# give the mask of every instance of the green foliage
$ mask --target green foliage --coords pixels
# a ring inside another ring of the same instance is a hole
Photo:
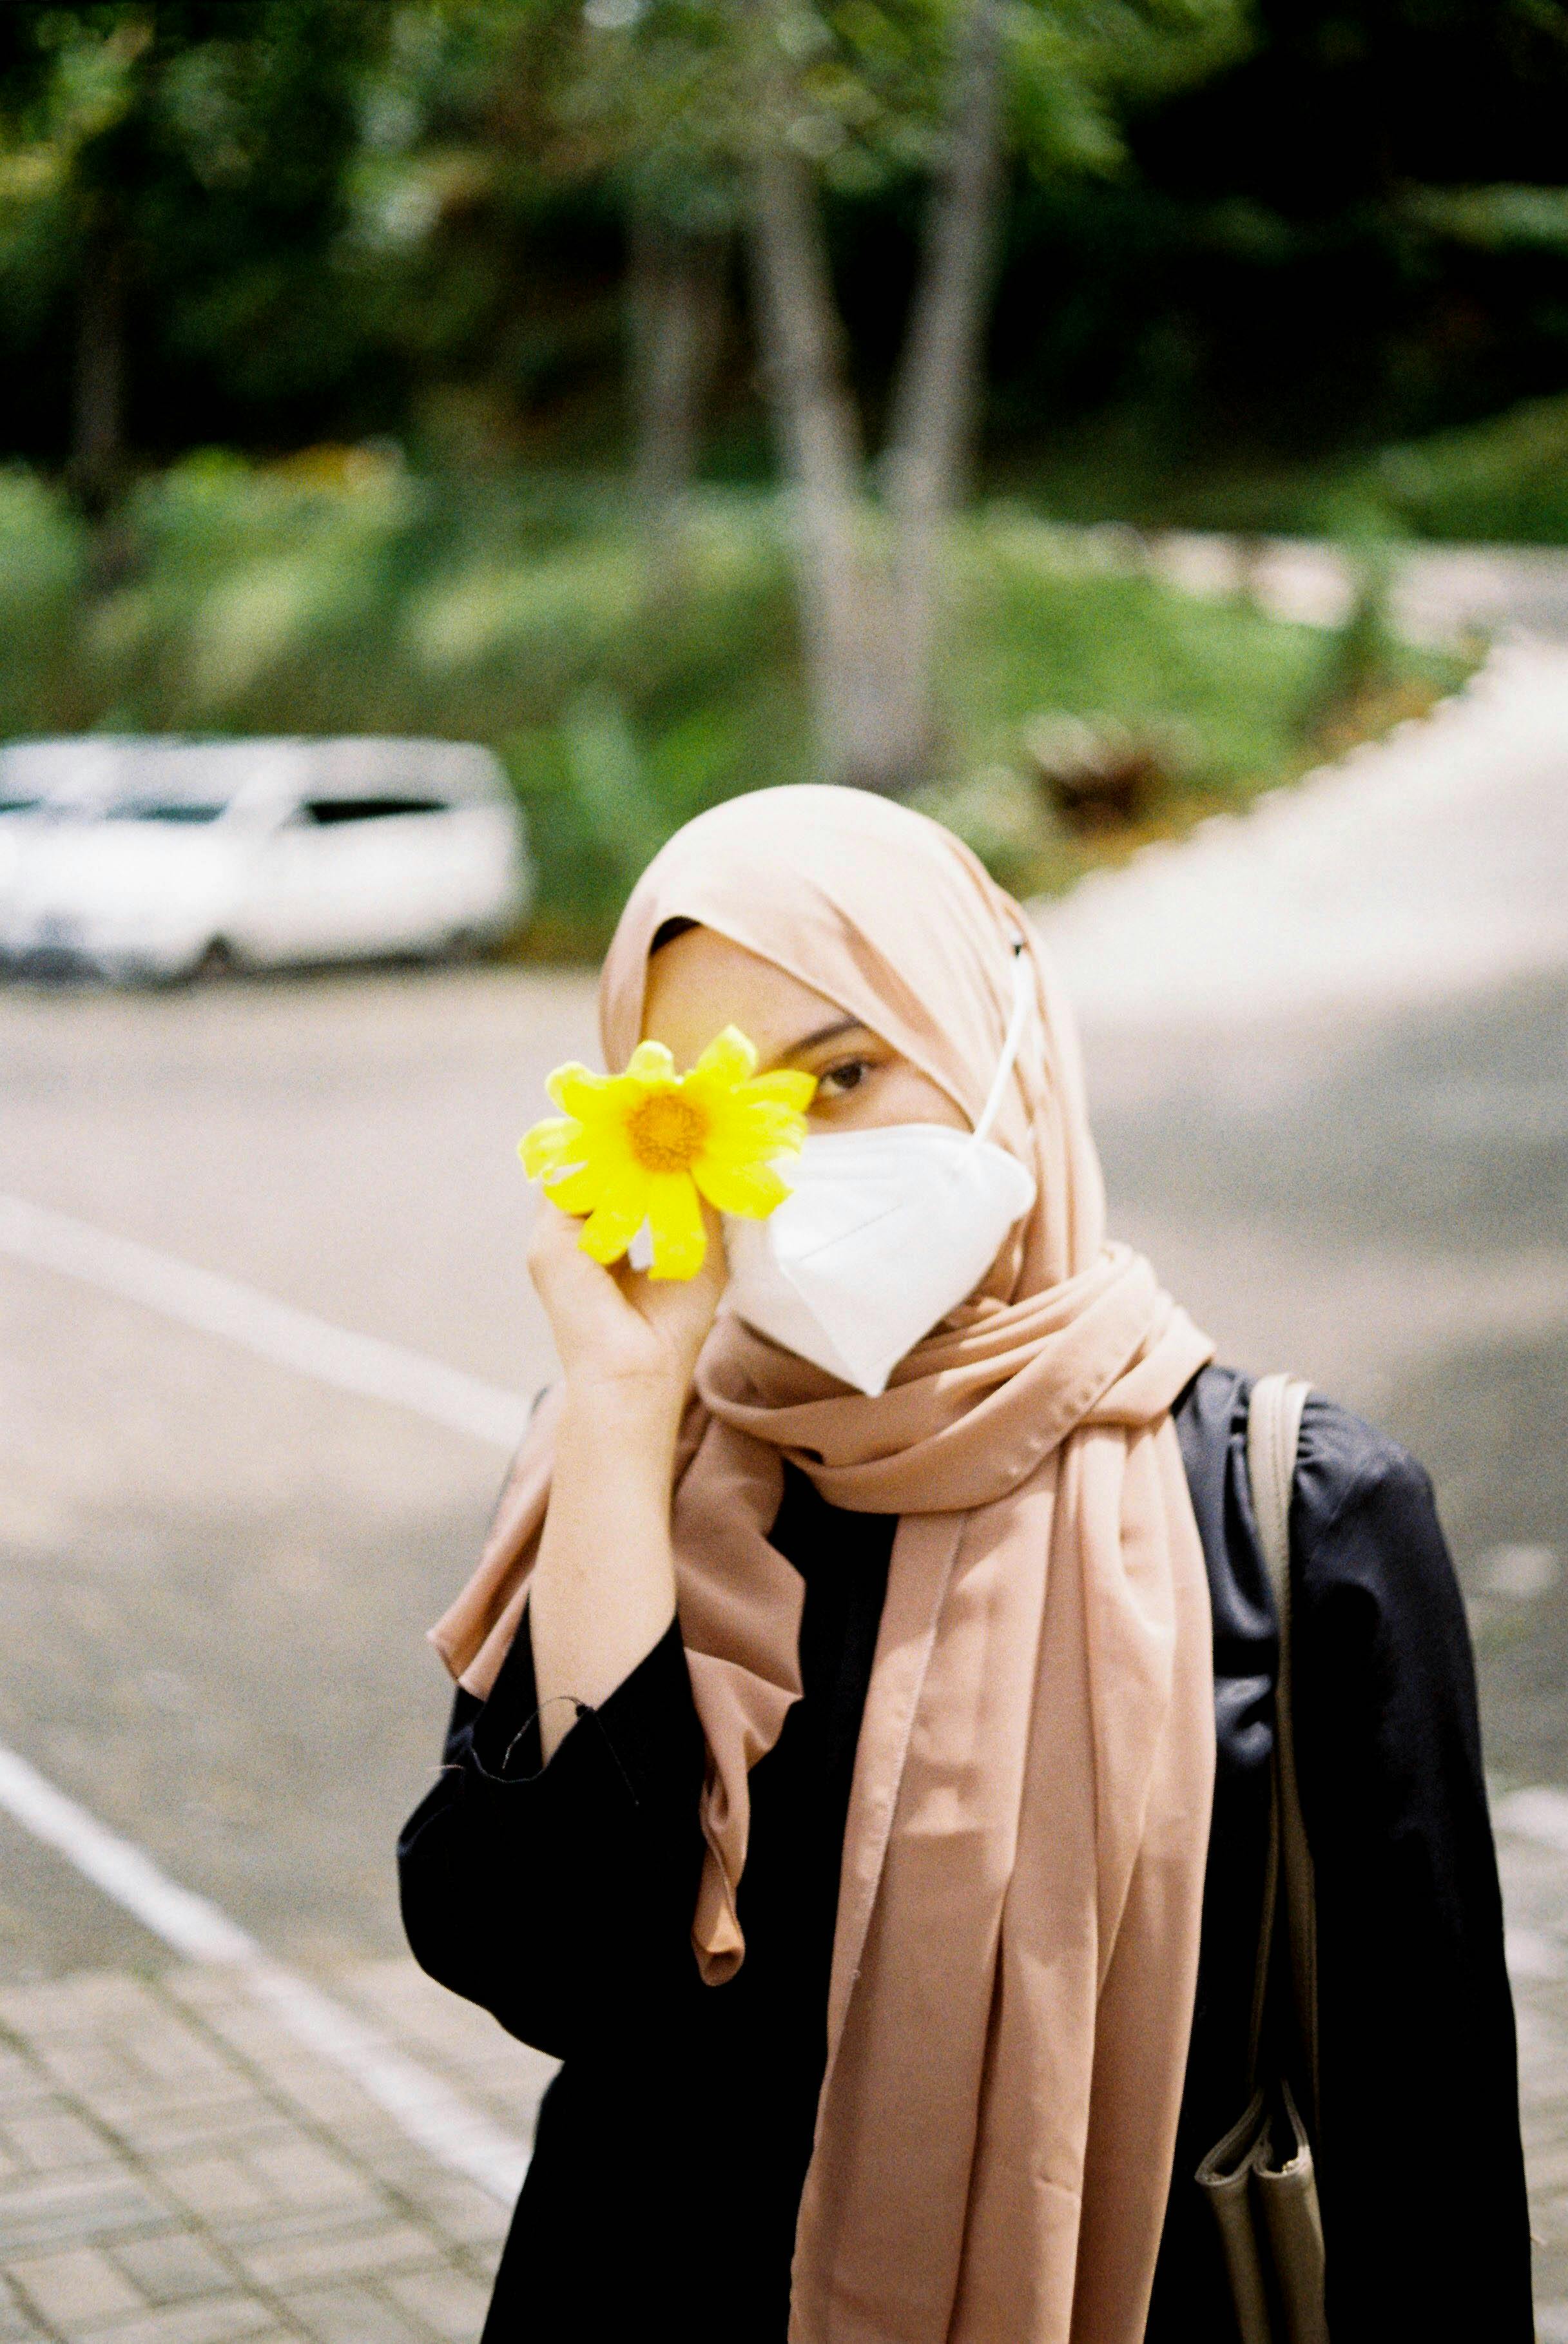
[[[499,9],[492,0],[426,0],[425,83],[444,56],[466,60],[471,98],[489,75],[491,135],[505,123],[492,106],[498,89],[526,96],[538,129],[551,132],[549,171],[605,174],[612,185],[679,224],[710,229],[744,217],[746,171],[761,139],[781,139],[812,160],[830,191],[860,199],[903,185],[940,163],[950,129],[953,62],[971,14],[972,0],[531,0]],[[1247,0],[1001,0],[1013,130],[1017,149],[1046,173],[1115,167],[1125,153],[1119,109],[1200,80],[1249,45]]]
[[[1412,531],[1431,538],[1544,544],[1568,543],[1568,397],[1530,401],[1476,426],[1386,450],[1371,469],[1367,485],[1401,523]]]
[[[65,460],[80,312],[109,248],[122,263],[130,449],[154,458],[219,437],[265,450],[380,430],[504,462],[520,452],[602,467],[617,460],[622,429],[624,218],[639,206],[705,230],[739,219],[744,153],[759,125],[745,28],[780,21],[792,71],[789,129],[830,187],[835,257],[858,381],[874,413],[899,344],[920,183],[941,155],[956,0],[9,0],[0,33],[0,447]],[[1568,86],[1562,0],[1005,0],[1015,172],[992,350],[986,438],[992,483],[1037,479],[1054,510],[1198,514],[1208,475],[1239,521],[1276,520],[1296,475],[1512,406],[1568,379],[1561,121]],[[733,340],[706,459],[755,478],[766,470],[754,375]],[[1102,431],[1103,479],[1065,480],[1064,426],[1130,412],[1148,423],[1149,463]]]
[[[384,28],[389,0],[9,0],[0,32],[0,330],[15,350],[70,328],[72,310],[112,271],[139,358],[178,379],[217,381],[242,402],[287,403],[325,379],[341,381],[365,336],[364,305],[349,298],[351,257],[342,246],[347,172],[360,142],[360,83]],[[142,415],[156,437],[169,419],[148,399]]]
[[[1316,631],[1273,621],[1252,607],[1192,598],[1153,582],[1122,532],[1084,534],[1052,528],[1014,510],[982,512],[958,533],[960,612],[947,662],[945,699],[962,761],[1003,753],[1015,727],[1043,709],[1086,716],[1110,712],[1136,723],[1178,719],[1196,726],[1199,744],[1188,772],[1191,785],[1222,795],[1244,790],[1251,779],[1288,757],[1294,721],[1323,661],[1323,640]]]
[[[1457,244],[1485,251],[1542,250],[1561,258],[1568,249],[1568,189],[1556,187],[1504,184],[1492,187],[1414,189],[1405,196],[1402,208],[1409,218]]]
[[[652,565],[619,490],[559,480],[470,481],[412,477],[387,458],[359,453],[259,469],[209,454],[143,486],[130,514],[130,572],[107,596],[89,592],[81,530],[61,496],[20,472],[0,478],[0,734],[84,727],[200,733],[388,732],[478,739],[501,749],[528,812],[542,880],[533,950],[585,954],[601,945],[634,876],[664,837],[697,811],[741,790],[811,777],[812,747],[798,666],[787,551],[779,507],[768,495],[709,495],[695,509],[676,563]],[[941,692],[945,740],[931,804],[1017,886],[1061,884],[1098,852],[1062,834],[1028,775],[1025,730],[1042,712],[1117,719],[1170,744],[1168,781],[1152,817],[1168,827],[1289,775],[1312,753],[1303,727],[1320,712],[1338,643],[1239,605],[1190,600],[1148,576],[1125,534],[1068,530],[995,507],[954,531],[949,568],[950,628]]]
[[[1127,113],[1197,85],[1247,55],[1252,45],[1251,10],[1243,0],[1014,0],[1006,23],[1017,144],[1032,168],[1044,178],[1081,172],[1098,175],[1122,171],[1128,160]]]
[[[972,0],[410,0],[396,10],[367,88],[362,146],[350,171],[355,305],[410,379],[411,439],[448,458],[464,445],[513,454],[529,427],[552,429],[558,451],[590,440],[600,462],[614,449],[622,419],[613,383],[626,353],[621,297],[631,221],[720,241],[744,228],[758,146],[781,141],[806,158],[825,192],[851,217],[909,214],[950,136],[955,53]],[[1003,0],[1010,143],[1037,177],[1112,172],[1125,162],[1122,113],[1210,72],[1243,46],[1248,0]],[[743,405],[751,398],[743,376],[726,396]]]
[[[58,494],[20,470],[0,473],[0,731],[11,734],[58,728],[72,729],[90,721],[96,708],[82,672],[76,632],[86,571],[85,533]]]
[[[991,508],[956,532],[955,621],[942,687],[948,741],[944,773],[920,802],[969,841],[1006,884],[1021,893],[1067,886],[1093,863],[1134,843],[1124,832],[1081,838],[1061,828],[1032,777],[1027,743],[1032,719],[1069,716],[1121,728],[1157,745],[1162,778],[1144,817],[1154,833],[1180,829],[1197,814],[1240,805],[1259,788],[1291,777],[1313,759],[1320,726],[1337,693],[1342,649],[1339,636],[1273,620],[1248,602],[1189,597],[1149,576],[1126,531],[1063,530],[1011,510]]]
[[[0,34],[0,449],[64,462],[94,285],[117,284],[130,457],[147,461],[218,439],[264,450],[386,431],[441,458],[613,466],[624,441],[626,218],[635,211],[721,236],[743,217],[745,156],[773,114],[756,99],[758,28],[782,27],[786,128],[827,188],[837,289],[867,410],[875,415],[900,347],[923,184],[943,155],[958,0],[8,0]],[[1311,527],[1315,489],[1377,449],[1502,412],[1568,379],[1562,129],[1568,79],[1565,0],[1003,0],[1015,157],[991,343],[983,476],[1068,514]],[[703,461],[727,477],[766,477],[765,431],[738,310],[739,268]],[[1529,509],[1518,532],[1555,538],[1560,525]]]
[[[1116,412],[1059,434],[1015,476],[1015,487],[1051,518],[1081,525],[1118,522],[1145,530],[1214,530],[1248,536],[1303,536],[1333,540],[1362,561],[1381,561],[1389,543],[1404,538],[1550,546],[1568,545],[1568,396],[1527,400],[1475,424],[1370,450],[1356,448],[1298,460],[1260,459],[1256,449],[1217,450],[1184,459],[1138,413]]]

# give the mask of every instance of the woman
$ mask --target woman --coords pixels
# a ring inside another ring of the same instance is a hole
[[[726,1309],[723,1248],[685,1285],[599,1268],[563,1213],[541,1207],[530,1259],[563,1367],[515,1469],[479,1571],[435,1635],[460,1683],[442,1773],[401,1842],[404,1917],[422,1965],[565,2065],[548,2096],[486,2330],[489,2343],[707,2331],[747,2344],[1118,2344],[1234,2336],[1222,2268],[1194,2169],[1244,2106],[1251,1980],[1266,1860],[1275,1630],[1244,1471],[1248,1380],[1224,1369],[1140,1258],[1110,1245],[1068,1026],[1017,908],[956,840],[915,813],[854,792],[805,788],[747,795],[693,822],[654,860],[625,908],[601,985],[606,1064],[655,1037],[684,1066],[729,1022],[757,1043],[761,1063],[814,1075],[813,1134],[882,1132],[917,1186],[938,1132],[986,1131],[1013,1193],[977,1287],[933,1187],[902,1276],[852,1228],[815,1332],[777,1341]],[[1315,1395],[1305,1416],[1291,1510],[1298,1760],[1318,1883],[1321,2179],[1334,2344],[1407,2334],[1525,2340],[1532,2332],[1512,2027],[1463,1614],[1424,1475],[1395,1445]],[[811,1362],[875,1345],[945,1271],[960,1278],[879,1389]]]

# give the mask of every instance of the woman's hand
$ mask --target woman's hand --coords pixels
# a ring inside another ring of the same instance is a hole
[[[675,1613],[675,1589],[669,1516],[675,1442],[699,1351],[713,1322],[727,1272],[718,1217],[705,1207],[709,1248],[701,1272],[687,1281],[652,1281],[622,1265],[608,1270],[580,1249],[581,1223],[543,1199],[531,1239],[528,1267],[551,1326],[566,1380],[551,1494],[530,1594],[530,1618],[543,1754],[547,1762],[573,1721],[574,1703],[600,1704],[656,1644]]]
[[[674,1406],[676,1416],[683,1406],[701,1348],[712,1326],[728,1274],[719,1217],[704,1204],[708,1247],[703,1267],[691,1280],[654,1281],[622,1264],[608,1269],[580,1249],[581,1222],[541,1199],[529,1246],[528,1268],[551,1324],[568,1388],[585,1391],[611,1387],[639,1389]]]

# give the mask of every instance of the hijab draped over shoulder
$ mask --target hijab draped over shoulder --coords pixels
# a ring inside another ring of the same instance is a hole
[[[716,1991],[744,1958],[736,1898],[749,1843],[748,1775],[798,1697],[802,1579],[769,1541],[788,1459],[838,1508],[899,1515],[843,1853],[818,2127],[797,2226],[790,2334],[795,2344],[1138,2344],[1165,2210],[1193,2002],[1214,1762],[1210,1631],[1204,1564],[1169,1409],[1212,1349],[1135,1253],[1110,1243],[1070,1022],[1018,909],[955,837],[912,811],[852,790],[814,786],[761,791],[693,821],[653,860],[627,904],[602,975],[600,1020],[607,1066],[622,1067],[641,1036],[649,950],[666,920],[696,920],[788,972],[881,1035],[976,1120],[1004,1044],[1018,938],[1034,962],[1036,1015],[993,1137],[1033,1172],[1038,1195],[977,1292],[914,1348],[882,1396],[867,1399],[723,1316],[703,1349],[680,1448],[673,1511],[681,1628],[709,1756],[702,1819],[708,1854],[692,1935],[697,1963]],[[450,1669],[482,1696],[518,1627],[548,1493],[553,1412],[547,1404],[523,1449],[477,1574],[433,1634]]]

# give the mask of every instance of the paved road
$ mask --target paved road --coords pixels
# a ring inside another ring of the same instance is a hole
[[[1091,888],[1041,917],[1082,1011],[1092,1100],[1118,1228],[1147,1248],[1232,1359],[1294,1369],[1394,1430],[1431,1467],[1471,1610],[1510,1925],[1542,2344],[1568,2344],[1568,653],[1523,645],[1501,654],[1463,703],[1293,794]]]
[[[1065,965],[1086,1006],[1091,1080],[1118,1225],[1148,1249],[1235,1359],[1295,1368],[1391,1425],[1431,1463],[1478,1627],[1490,1761],[1502,1791],[1568,1781],[1568,1472],[1563,1447],[1568,1278],[1568,937],[1553,944],[1568,883],[1553,682],[1538,665],[1449,758],[1446,796],[1394,762],[1364,769],[1361,830],[1331,791],[1189,848],[1163,882],[1138,871],[1056,923]],[[446,1697],[420,1632],[468,1568],[501,1462],[492,1444],[329,1387],[56,1272],[0,1258],[1,1740],[357,2011],[373,2013],[498,2121],[525,2130],[538,2066],[496,2059],[486,2030],[414,1983],[400,1958],[389,1856],[392,1831],[427,1777]],[[530,1199],[511,1152],[552,1063],[593,1049],[587,983],[499,970],[243,984],[181,997],[0,995],[0,1188],[521,1393],[548,1372],[547,1343],[521,1268]],[[0,2259],[20,2289],[0,2338],[187,2344],[249,2332],[367,2344],[468,2336],[496,2229],[471,2187],[442,2176],[352,2084],[326,2076],[215,1975],[171,1971],[167,1950],[60,1860],[0,1825]],[[1568,2337],[1568,1855],[1558,1810],[1515,1809],[1507,1844],[1539,2193],[1544,2336]],[[1189,910],[1164,936],[1158,983],[1128,980],[1153,892]],[[1238,1008],[1263,935],[1291,982]],[[187,2074],[202,2083],[180,2143],[167,2132]],[[1383,916],[1401,923],[1398,953],[1377,948]],[[1506,916],[1522,870],[1529,919]],[[1430,916],[1409,918],[1413,870]],[[1332,886],[1330,837],[1351,879]]]
[[[1464,646],[1524,632],[1537,639],[1568,640],[1568,561],[1563,549],[1409,543],[1397,551],[1391,571],[1391,618],[1399,631],[1412,642],[1442,647]],[[1121,531],[1131,557],[1149,561],[1159,575],[1188,591],[1217,596],[1246,591],[1280,618],[1324,627],[1342,624],[1354,604],[1361,583],[1361,567],[1341,544],[1300,538],[1246,539],[1219,533],[1171,531],[1143,541]]]
[[[442,1678],[420,1633],[468,1568],[504,1460],[488,1445],[329,1389],[55,1274],[8,1262],[0,1267],[0,1399],[8,1474],[0,1503],[0,1586],[12,1632],[0,1662],[0,1737],[291,1958],[395,1950],[389,1837],[428,1771],[444,1700]],[[531,1197],[512,1151],[552,1064],[592,1049],[590,987],[504,972],[243,985],[187,998],[0,995],[0,1186],[524,1393],[549,1374],[547,1339],[521,1267]],[[0,1955],[19,1974],[118,1944],[118,1925],[72,1897],[37,1896],[27,1863],[7,1848]]]
[[[1464,700],[1292,793],[1085,888],[1041,918],[1082,1014],[1095,1116],[1120,1227],[1139,1239],[1234,1359],[1294,1368],[1404,1437],[1433,1470],[1481,1643],[1491,1763],[1503,1779],[1568,1781],[1568,651],[1520,646],[1499,654]]]

